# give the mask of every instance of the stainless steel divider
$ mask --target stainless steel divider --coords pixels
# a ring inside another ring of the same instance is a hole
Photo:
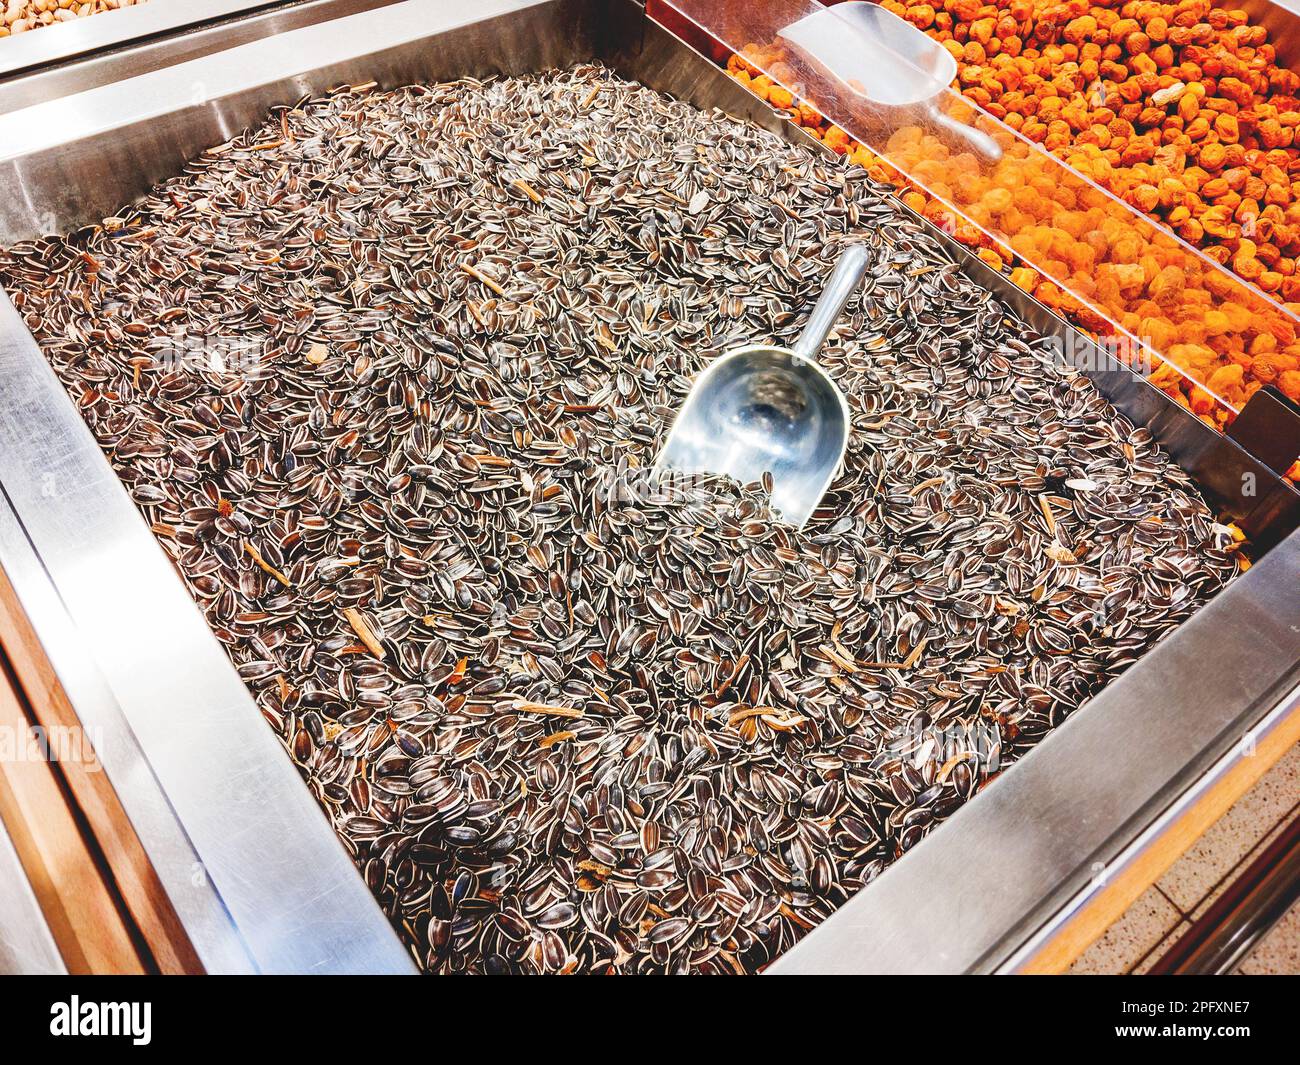
[[[1300,598],[1294,591],[1300,568],[1300,532],[1295,533],[1066,721],[1033,750],[772,966],[775,973],[982,971],[996,969],[1067,906],[1106,865],[1300,683]],[[1249,641],[1225,642],[1225,632],[1249,633]]]
[[[254,703],[6,296],[0,296],[0,480],[8,506],[0,507],[0,559],[197,953],[208,972],[410,971],[411,962],[326,820],[264,722]]]
[[[396,2],[392,0],[166,0],[105,13],[0,40],[0,114],[136,75],[161,66],[172,65],[330,18],[343,16]]]
[[[0,561],[63,688],[76,711],[88,745],[104,767],[199,956],[211,972],[252,972],[256,968],[239,940],[227,912],[205,878],[191,879],[202,867],[175,812],[162,789],[116,699],[83,640],[11,500],[7,487],[0,483]],[[29,394],[24,382],[34,377],[40,387],[43,367],[21,363],[4,327],[17,317],[6,297],[0,296],[0,424],[5,421],[11,384],[17,394]],[[50,469],[49,491],[56,491],[58,473]],[[34,405],[39,418],[42,408],[39,400]]]
[[[0,78],[74,59],[87,54],[215,19],[275,5],[278,0],[173,0],[162,4],[144,4],[55,24],[5,39],[0,49]]]

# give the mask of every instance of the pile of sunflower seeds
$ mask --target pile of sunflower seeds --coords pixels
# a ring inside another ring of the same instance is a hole
[[[534,77],[383,90],[347,89],[273,113],[264,125],[218,147],[105,226],[0,252],[2,281],[416,959],[430,971],[755,971],[787,949],[1224,584],[1236,570],[1223,533],[1183,473],[995,299],[968,280],[864,172],[716,113],[703,113],[592,66]],[[847,466],[802,533],[772,519],[763,484],[657,482],[645,474],[694,374],[727,345],[795,336],[845,241],[867,243],[874,265],[823,354],[853,410]]]

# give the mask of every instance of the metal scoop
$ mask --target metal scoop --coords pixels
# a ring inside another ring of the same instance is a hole
[[[867,248],[855,244],[843,251],[825,288],[793,348],[753,344],[721,354],[699,375],[672,427],[654,468],[687,474],[712,473],[728,475],[743,483],[759,481],[769,473],[771,505],[785,522],[801,528],[817,507],[843,460],[849,433],[849,410],[841,391],[814,359],[868,266]]]
[[[985,132],[946,113],[939,105],[956,95],[948,90],[957,75],[957,62],[945,47],[901,17],[875,3],[854,0],[817,11],[780,30],[779,36],[803,52],[811,61],[866,104],[860,119],[876,127],[876,135],[885,138],[903,126],[917,123],[962,151],[971,151],[990,165],[1002,158],[1002,147]]]

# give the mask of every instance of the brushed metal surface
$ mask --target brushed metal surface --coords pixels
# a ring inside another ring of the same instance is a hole
[[[1300,405],[1290,399],[1275,385],[1266,385],[1251,396],[1240,413],[1227,428],[1227,435],[1273,470],[1284,474],[1300,457]]]
[[[4,825],[0,820],[0,975],[64,975],[67,970]]]
[[[1283,697],[1263,719],[1249,729],[1207,772],[1202,775],[1152,822],[1117,856],[1106,863],[1104,869],[1060,911],[1038,930],[1010,957],[1001,964],[998,971],[1014,973],[1037,970],[1039,950],[1049,949],[1053,936],[1077,919],[1085,929],[1093,924],[1086,911],[1087,906],[1106,891],[1108,885],[1158,847],[1166,855],[1161,838],[1187,816],[1192,816],[1197,804],[1208,799],[1227,777],[1245,761],[1258,756],[1258,751],[1278,729],[1290,726],[1300,709],[1300,685]]]
[[[1087,885],[1098,863],[1104,866],[1287,694],[1300,678],[1300,532],[1296,532],[1070,718],[1027,755],[783,957],[770,970],[775,973],[966,972],[994,969]]]
[[[152,36],[218,18],[274,5],[277,0],[167,0],[163,3],[148,3],[42,27],[39,32],[30,32],[0,39],[0,78],[38,67],[51,65],[140,38]]]
[[[8,304],[0,312],[0,478],[30,546],[32,583],[44,572],[51,595],[65,610],[66,632],[38,624],[43,639],[60,643],[60,677],[73,659],[101,685],[140,757],[110,770],[116,787],[131,792],[121,774],[153,776],[127,810],[142,835],[168,830],[143,818],[161,797],[177,854],[192,852],[207,869],[213,894],[192,919],[213,920],[212,950],[234,944],[260,969],[410,969],[406,956],[166,560]],[[1076,893],[1095,860],[1135,839],[1176,794],[1195,782],[1238,728],[1258,719],[1300,666],[1300,630],[1290,631],[1299,545],[1294,535],[901,861],[779,963],[778,972],[812,968],[901,970],[993,968]],[[152,56],[141,75],[0,116],[0,243],[96,220],[279,104],[343,83],[376,80],[382,84],[532,70],[601,57],[621,73],[700,106],[718,106],[811,145],[721,71],[652,24],[634,2],[488,0],[474,7],[440,0],[406,0],[173,65]],[[1212,431],[941,233],[929,227],[963,269],[1004,298],[1076,362],[1120,408],[1155,434],[1216,501],[1253,524],[1264,542],[1283,539],[1297,524],[1299,496],[1229,440]],[[171,868],[163,880],[170,894],[190,891]],[[79,712],[100,714],[92,692],[74,700]],[[1243,474],[1257,475],[1258,492],[1246,498],[1239,491]],[[221,935],[219,905],[231,926]],[[15,555],[0,543],[0,562]],[[264,810],[279,810],[268,828]]]
[[[0,560],[99,761],[105,768],[134,829],[159,875],[181,922],[204,965],[212,972],[247,972],[255,969],[223,905],[202,872],[202,865],[106,681],[12,505],[0,473]],[[57,423],[44,428],[52,370],[12,351],[14,312],[7,298],[0,293],[0,439],[16,411],[30,410],[34,425],[25,434],[44,462],[42,490],[52,497],[79,490],[65,475],[85,443],[77,435],[66,436]],[[111,557],[111,543],[103,549]]]
[[[0,296],[0,480],[9,508],[0,508],[0,559],[184,926],[208,972],[359,972],[409,970],[411,962],[321,812],[254,705],[247,691],[6,296]]]
[[[393,3],[397,0],[189,0],[165,0],[63,24],[0,41],[0,113],[23,108],[243,44],[314,23]]]
[[[591,36],[582,30],[589,4],[559,0],[479,0],[474,6],[450,0],[411,0],[361,13],[321,22],[0,115],[0,185],[13,199],[0,206],[0,245],[96,222],[203,152],[263,118],[268,108],[340,85],[378,80],[386,84],[532,71],[592,56]]]

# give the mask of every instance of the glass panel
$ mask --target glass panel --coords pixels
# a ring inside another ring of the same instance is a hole
[[[964,242],[981,248],[980,256],[1094,335],[1174,398],[1214,425],[1225,424],[1253,392],[1300,356],[1295,314],[946,86],[956,74],[955,61],[945,47],[874,3],[845,3],[828,9],[810,0],[662,0],[651,7],[670,8],[732,53],[730,73],[826,142],[900,188],[902,199]]]

